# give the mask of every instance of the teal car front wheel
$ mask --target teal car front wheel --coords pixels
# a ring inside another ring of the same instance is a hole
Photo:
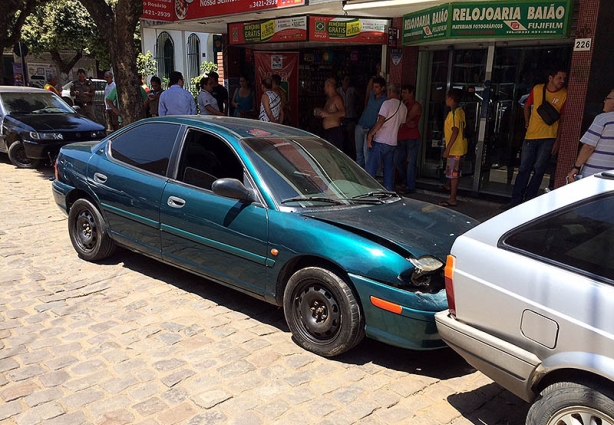
[[[342,353],[350,349],[360,342],[364,336],[364,322],[359,303],[350,286],[341,278],[331,271],[317,267],[308,267],[295,272],[289,280],[284,293],[284,312],[286,320],[296,342],[305,349],[325,357],[331,357]]]

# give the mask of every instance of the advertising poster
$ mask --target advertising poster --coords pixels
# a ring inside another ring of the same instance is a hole
[[[343,43],[378,44],[387,44],[389,20],[383,19],[355,18],[345,17],[309,16],[309,41],[319,41]]]
[[[299,53],[295,52],[262,52],[254,51],[255,67],[255,74],[257,90],[257,108],[259,111],[260,105],[260,100],[263,94],[261,84],[262,78],[269,77],[273,74],[279,74],[282,80],[282,88],[286,93],[287,101],[290,108],[290,121],[292,126],[298,124],[298,75]]]
[[[307,16],[293,17],[267,20],[243,23],[234,23],[228,24],[229,45],[237,45],[257,43],[288,42],[307,41]]]
[[[24,86],[25,82],[25,81],[22,64],[19,62],[14,62],[12,65],[13,71],[14,86]]]

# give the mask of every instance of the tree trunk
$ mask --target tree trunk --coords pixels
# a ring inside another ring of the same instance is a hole
[[[115,9],[111,8],[104,0],[79,0],[88,11],[107,43],[111,58],[118,95],[119,107],[124,125],[139,120],[143,115],[143,102],[140,90],[141,83],[138,77],[136,62],[137,53],[133,41],[136,26],[142,13],[142,2],[138,0],[118,0]]]
[[[68,75],[70,71],[81,58],[82,56],[82,52],[76,52],[74,56],[68,61],[64,60],[58,51],[50,51],[51,57],[59,72],[61,77],[61,86],[68,82]]]

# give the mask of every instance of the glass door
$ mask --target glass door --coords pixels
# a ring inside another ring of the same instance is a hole
[[[423,136],[419,176],[423,182],[432,184],[445,182],[445,163],[442,158],[445,145],[443,134],[444,121],[449,110],[445,105],[446,92],[452,87],[464,90],[461,105],[465,112],[467,121],[466,135],[468,140],[468,151],[461,168],[460,189],[510,196],[520,162],[520,152],[525,134],[523,109],[525,101],[534,85],[546,82],[549,70],[554,66],[568,67],[572,49],[568,46],[511,46],[497,47],[491,43],[487,48],[465,49],[452,49],[437,51],[420,50],[418,82],[426,81],[423,87],[418,83],[417,98],[423,105],[421,128]],[[553,175],[557,158],[553,158],[542,183],[542,190],[555,181]]]
[[[424,94],[426,101],[422,101],[423,109],[423,113],[424,131],[422,132],[424,141],[422,155],[422,159],[421,176],[425,177],[438,179],[443,175],[442,154],[445,147],[444,138],[444,123],[446,111],[445,99],[448,88],[449,74],[449,55],[448,51],[432,51],[430,52],[421,52],[427,54],[429,63],[428,70],[429,74],[427,88]]]
[[[468,139],[468,153],[462,166],[459,187],[472,190],[476,161],[476,150],[478,143],[478,133],[486,68],[487,49],[464,49],[426,52],[420,53],[429,56],[431,63],[427,89],[424,98],[424,140],[421,173],[421,177],[438,179],[441,183],[445,181],[445,162],[442,156],[445,147],[445,143],[443,131],[445,119],[449,110],[445,105],[446,94],[450,88],[457,88],[463,90],[463,97],[460,105],[465,111],[467,119],[466,135]]]
[[[572,50],[567,46],[554,46],[535,47],[519,46],[515,47],[496,47],[492,73],[491,95],[483,149],[480,185],[480,192],[510,196],[520,162],[520,150],[525,137],[524,115],[524,103],[534,85],[547,82],[549,70],[554,66],[568,67]],[[542,190],[554,183],[554,171],[557,159],[553,157],[542,182]]]

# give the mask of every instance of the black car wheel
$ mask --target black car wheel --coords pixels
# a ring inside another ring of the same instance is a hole
[[[80,257],[89,261],[96,261],[104,259],[111,255],[115,248],[115,244],[106,231],[106,226],[102,217],[98,210],[89,200],[83,199],[79,199],[70,208],[68,221],[69,233],[72,245]]]
[[[23,143],[20,141],[15,141],[9,146],[8,153],[9,161],[19,168],[36,168],[40,163],[41,159],[32,159],[27,157]]]
[[[614,393],[604,385],[587,383],[571,382],[560,382],[551,385],[544,389],[529,410],[526,421],[526,425],[614,425]]]
[[[346,282],[331,271],[316,267],[310,267],[297,271],[289,280],[284,293],[284,314],[289,327],[297,344],[307,350],[326,357],[331,357],[342,353],[350,349],[361,341],[364,336],[364,327],[362,314],[359,303],[352,290]]]

